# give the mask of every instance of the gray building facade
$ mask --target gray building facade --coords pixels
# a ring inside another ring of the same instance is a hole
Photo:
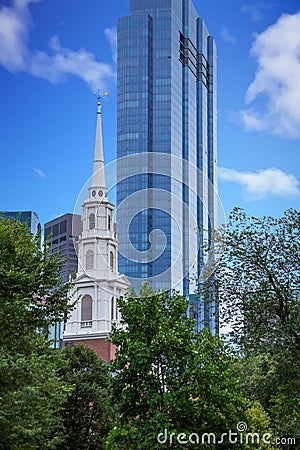
[[[48,243],[50,247],[50,253],[58,252],[61,257],[66,259],[61,272],[61,276],[63,277],[63,282],[68,282],[70,276],[74,276],[77,272],[78,268],[78,261],[76,243],[82,231],[82,221],[80,215],[76,214],[67,213],[44,224],[44,241]],[[54,347],[60,347],[63,338],[64,324],[63,322],[54,324],[49,330],[49,339],[55,339]]]

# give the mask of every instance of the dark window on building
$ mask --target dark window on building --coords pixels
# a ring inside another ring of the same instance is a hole
[[[60,234],[66,233],[67,225],[67,221],[65,220],[61,222],[60,223]]]
[[[59,232],[59,224],[55,224],[54,226],[53,224],[52,231],[53,237],[58,236]]]

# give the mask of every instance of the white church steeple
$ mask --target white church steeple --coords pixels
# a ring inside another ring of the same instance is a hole
[[[101,107],[100,98],[98,98],[97,107],[96,135],[95,139],[94,158],[93,168],[92,183],[90,188],[90,192],[93,189],[100,189],[104,191],[106,190],[105,178],[104,165],[103,146],[102,137],[102,128]]]
[[[78,275],[86,274],[94,278],[113,278],[117,273],[117,241],[115,227],[113,220],[114,204],[109,201],[107,195],[107,189],[105,181],[105,175],[103,149],[102,134],[102,120],[100,99],[98,96],[97,110],[96,131],[93,168],[91,183],[89,190],[89,198],[83,203],[83,231],[78,243],[78,254],[79,260]]]
[[[117,307],[117,298],[124,295],[129,285],[129,281],[125,276],[118,273],[117,254],[118,243],[116,235],[115,225],[113,221],[114,204],[108,200],[105,179],[102,134],[101,103],[98,97],[93,170],[91,184],[89,188],[89,198],[83,203],[83,230],[78,242],[78,270],[75,285],[77,292],[78,302],[66,324],[64,335],[64,344],[73,343],[82,343],[94,348],[102,359],[109,361],[114,355],[114,348],[106,339],[110,333],[113,323],[118,323],[120,319]]]

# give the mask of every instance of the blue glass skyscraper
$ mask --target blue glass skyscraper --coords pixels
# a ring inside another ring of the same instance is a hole
[[[118,69],[117,212],[119,247],[119,270],[127,275],[133,285],[138,289],[145,278],[155,289],[176,289],[188,296],[192,301],[204,263],[202,246],[209,240],[210,230],[216,224],[216,162],[217,154],[216,91],[217,87],[215,42],[196,10],[191,0],[130,0],[130,16],[120,18],[118,25]],[[204,318],[204,312],[191,308],[191,313],[200,323]],[[207,324],[214,328],[213,320],[206,318]]]

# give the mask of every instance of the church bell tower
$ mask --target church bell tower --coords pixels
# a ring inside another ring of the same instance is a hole
[[[66,324],[64,335],[64,345],[83,344],[93,348],[101,359],[108,362],[114,357],[115,347],[106,340],[111,331],[113,323],[119,324],[120,317],[117,305],[117,299],[124,295],[130,283],[126,277],[118,273],[118,263],[117,252],[118,244],[115,226],[113,220],[114,204],[108,200],[105,179],[102,136],[101,103],[98,97],[97,110],[96,133],[92,180],[88,198],[83,205],[83,230],[78,242],[78,272],[74,283],[76,292],[77,304]]]

